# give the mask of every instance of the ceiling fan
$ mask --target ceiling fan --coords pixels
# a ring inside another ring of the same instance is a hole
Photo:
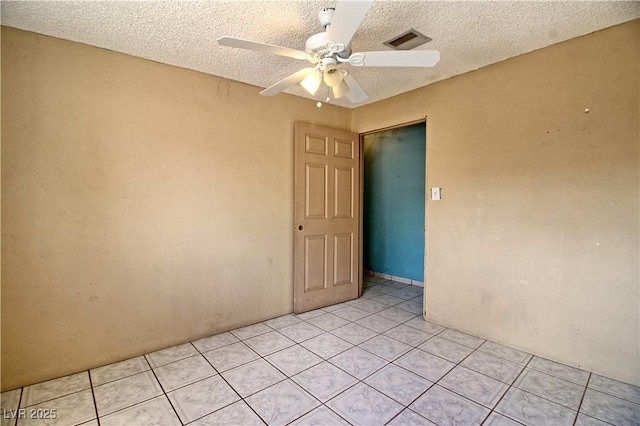
[[[372,67],[433,67],[440,59],[440,52],[433,50],[405,51],[380,51],[351,53],[351,39],[372,5],[373,0],[361,0],[355,1],[337,0],[335,8],[324,8],[317,14],[324,31],[313,35],[305,41],[305,51],[226,36],[218,38],[218,43],[223,46],[254,50],[309,61],[313,66],[304,68],[260,92],[264,96],[273,96],[295,84],[299,84],[313,96],[318,90],[322,82],[332,89],[333,96],[337,99],[346,95],[353,104],[368,100],[368,95],[347,69],[339,65],[347,64],[357,67],[363,66]]]

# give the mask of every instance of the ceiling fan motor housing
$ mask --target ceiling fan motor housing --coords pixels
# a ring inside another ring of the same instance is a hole
[[[346,59],[350,56],[351,50],[351,46],[349,45],[344,47],[344,49],[338,52],[332,51],[332,46],[336,45],[329,40],[327,40],[327,32],[322,32],[313,35],[306,40],[305,45],[305,51],[312,56],[316,56],[320,59],[332,56],[336,54],[342,58]]]

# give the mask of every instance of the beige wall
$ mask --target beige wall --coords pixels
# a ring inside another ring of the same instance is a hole
[[[318,109],[312,101],[286,95],[269,98],[259,96],[257,88],[100,49],[2,27],[2,390],[89,368],[292,311],[293,129],[296,120],[348,129],[350,111],[330,105]]]
[[[582,37],[355,110],[352,116],[352,130],[362,132],[427,117],[427,187],[442,186],[442,201],[428,201],[427,214],[426,308],[427,319],[553,359],[631,383],[640,384],[639,169],[640,88],[639,81],[640,21],[636,21]]]

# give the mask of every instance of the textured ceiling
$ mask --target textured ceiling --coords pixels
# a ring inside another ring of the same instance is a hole
[[[226,35],[304,50],[305,39],[321,30],[316,14],[324,7],[333,7],[336,0],[242,1],[86,1],[2,1],[2,24],[8,26],[87,44],[231,79],[264,88],[308,65],[307,61],[219,46],[215,39]],[[381,43],[412,27],[434,40],[416,49],[440,50],[442,59],[434,68],[348,68],[370,97],[366,102],[354,106],[345,98],[332,102],[350,108],[383,99],[531,51],[640,17],[640,2],[608,1],[403,1],[382,0],[374,3],[352,40],[353,51],[391,50]],[[286,92],[311,98],[302,88],[295,86]],[[314,99],[324,100],[326,89],[321,89]],[[598,60],[598,53],[594,51],[594,60]]]

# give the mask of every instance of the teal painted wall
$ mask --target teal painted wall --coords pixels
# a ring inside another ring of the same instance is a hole
[[[420,123],[414,125],[385,131],[365,136],[363,145],[364,157],[364,199],[363,216],[364,268],[370,270],[424,282],[424,258],[425,236],[424,230],[425,202],[426,124]]]

